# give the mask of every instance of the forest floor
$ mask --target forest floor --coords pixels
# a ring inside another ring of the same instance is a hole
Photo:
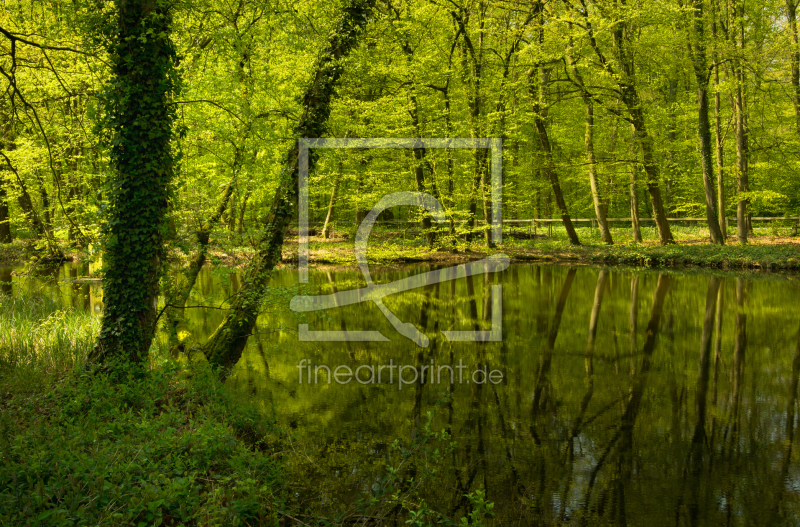
[[[562,233],[554,232],[553,236],[539,235],[532,236],[522,232],[504,234],[503,243],[489,250],[482,240],[467,244],[462,242],[453,246],[429,248],[420,235],[407,239],[398,238],[394,232],[374,233],[367,251],[370,263],[387,265],[420,262],[439,264],[457,263],[480,259],[490,254],[505,253],[514,261],[546,262],[577,264],[620,264],[653,267],[697,266],[727,269],[800,270],[800,237],[757,230],[750,237],[747,244],[739,244],[733,234],[724,246],[711,244],[697,228],[690,232],[674,230],[675,244],[660,245],[654,233],[642,243],[636,243],[624,232],[614,233],[615,245],[604,245],[596,234],[585,229],[579,246],[572,245]],[[344,235],[331,240],[309,237],[309,259],[312,264],[356,265],[352,237]],[[298,261],[298,237],[288,238],[284,246],[283,263],[294,264]]]
[[[419,230],[389,230],[378,227],[371,234],[367,256],[372,265],[394,265],[414,263],[426,263],[437,265],[461,263],[480,259],[490,254],[505,253],[514,261],[578,264],[630,265],[650,267],[670,267],[693,266],[727,269],[772,270],[800,270],[800,236],[793,236],[790,229],[756,228],[745,244],[738,244],[734,231],[730,233],[726,246],[711,245],[704,230],[696,228],[673,228],[675,244],[660,246],[654,228],[643,229],[644,243],[635,243],[626,229],[613,229],[614,245],[602,244],[597,230],[578,229],[581,245],[571,245],[562,230],[554,229],[551,235],[529,233],[525,231],[504,232],[503,243],[489,250],[481,238],[469,243],[462,240],[442,239],[430,249]],[[355,266],[354,233],[338,232],[333,239],[309,236],[309,262],[318,265]],[[242,269],[254,254],[253,237],[230,236],[225,230],[213,234],[209,257],[210,264]],[[12,244],[0,244],[0,265],[16,265],[29,261],[32,254],[29,243],[16,239]],[[292,266],[298,263],[298,238],[296,233],[285,240],[281,266]],[[188,261],[193,249],[192,238],[188,236],[170,252],[175,261]],[[87,255],[74,249],[65,253],[74,260],[83,260]]]

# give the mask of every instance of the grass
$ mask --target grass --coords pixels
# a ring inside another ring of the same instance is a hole
[[[0,294],[0,372],[4,373],[7,381],[9,376],[41,376],[45,374],[59,374],[72,370],[77,364],[83,364],[91,349],[100,326],[100,321],[89,312],[69,307],[62,307],[50,297],[42,294],[21,294],[15,297]]]
[[[99,318],[73,308],[63,308],[44,295],[25,295],[17,297],[0,296],[0,525],[50,526],[71,525],[272,525],[287,514],[282,509],[282,469],[262,440],[269,434],[275,436],[274,423],[257,412],[256,408],[219,384],[210,371],[185,369],[163,357],[157,344],[151,351],[151,364],[146,367],[127,367],[110,374],[90,370],[82,366],[99,329]]]

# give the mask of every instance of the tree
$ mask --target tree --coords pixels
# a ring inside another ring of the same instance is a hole
[[[697,84],[698,122],[698,134],[700,141],[700,150],[702,173],[705,194],[706,214],[711,241],[716,244],[724,244],[724,240],[716,210],[716,201],[711,148],[711,134],[708,91],[710,70],[707,59],[705,36],[704,4],[703,0],[693,0],[693,32],[694,42],[689,44],[692,56],[695,76]]]
[[[260,238],[258,251],[246,270],[246,282],[233,302],[231,310],[201,350],[212,364],[223,367],[223,375],[227,374],[240,358],[248,337],[253,331],[270,274],[276,264],[280,261],[283,244],[290,221],[295,211],[298,194],[298,143],[294,140],[286,155],[277,190]],[[303,97],[303,113],[292,134],[297,138],[314,138],[323,136],[331,109],[331,102],[338,82],[343,72],[343,61],[357,43],[363,27],[370,17],[375,0],[348,0],[343,7],[335,30],[317,61],[311,82]],[[313,170],[313,154],[309,161],[309,170]]]
[[[104,273],[103,280],[105,309],[101,331],[90,359],[101,364],[123,359],[139,364],[147,359],[157,320],[156,306],[165,253],[166,217],[170,202],[176,161],[172,146],[175,109],[171,102],[179,87],[175,66],[176,55],[172,37],[172,0],[116,0],[113,25],[109,29],[108,51],[112,62],[113,79],[104,93],[105,115],[105,138],[109,146],[111,174],[107,183],[109,203],[105,228]]]

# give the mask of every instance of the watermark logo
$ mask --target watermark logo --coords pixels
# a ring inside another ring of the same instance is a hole
[[[311,312],[365,302],[372,302],[378,307],[397,332],[422,347],[428,346],[429,338],[414,325],[401,320],[383,304],[383,297],[417,288],[482,273],[503,271],[509,266],[509,258],[504,254],[496,254],[481,260],[424,273],[385,284],[373,284],[367,261],[367,247],[370,233],[381,212],[394,206],[417,206],[423,208],[440,224],[446,221],[443,207],[431,194],[407,191],[388,194],[378,201],[360,224],[356,236],[354,250],[357,261],[367,287],[325,295],[292,297],[290,308],[296,312]],[[410,149],[415,148],[438,149],[489,149],[491,153],[491,191],[492,211],[490,235],[495,244],[502,242],[502,139],[301,139],[299,143],[299,283],[308,283],[308,162],[310,148],[335,149]],[[446,339],[452,341],[473,342],[502,341],[502,285],[492,285],[492,329],[487,331],[442,331]],[[380,331],[371,330],[353,331],[312,331],[307,324],[298,324],[299,341],[389,341]]]
[[[398,390],[416,384],[495,384],[503,383],[503,371],[495,369],[489,370],[488,366],[478,367],[470,371],[461,359],[456,366],[436,364],[432,359],[428,365],[395,364],[391,359],[388,364],[363,364],[354,368],[349,365],[339,365],[332,367],[326,364],[314,364],[308,359],[301,359],[297,366],[299,384],[330,384],[346,385],[354,381],[360,384],[398,385]]]

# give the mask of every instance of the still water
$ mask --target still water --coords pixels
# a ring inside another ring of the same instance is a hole
[[[276,271],[258,326],[231,382],[277,415],[290,434],[283,449],[296,486],[296,497],[312,509],[346,512],[355,500],[387,492],[389,468],[398,469],[402,482],[392,489],[444,513],[462,515],[469,503],[463,495],[482,488],[495,506],[495,525],[800,525],[800,455],[796,443],[800,346],[800,279],[796,276],[683,273],[513,264],[509,269],[423,287],[384,298],[385,306],[403,322],[411,322],[431,339],[425,348],[398,334],[378,307],[368,302],[300,315],[289,310],[289,300],[296,294],[326,294],[365,286],[358,270],[311,270],[309,285],[298,286],[296,270]],[[223,318],[226,302],[241,286],[236,273],[204,269],[189,303],[189,323],[197,335],[209,335]],[[103,299],[98,285],[68,283],[83,270],[67,265],[52,278],[14,278],[14,288],[39,288],[59,297],[64,304],[100,313]],[[299,342],[298,324],[307,324],[309,331],[378,331],[388,339],[383,342]],[[453,342],[442,331],[491,331],[500,341]],[[375,283],[400,280],[430,268],[419,267],[373,271]]]

